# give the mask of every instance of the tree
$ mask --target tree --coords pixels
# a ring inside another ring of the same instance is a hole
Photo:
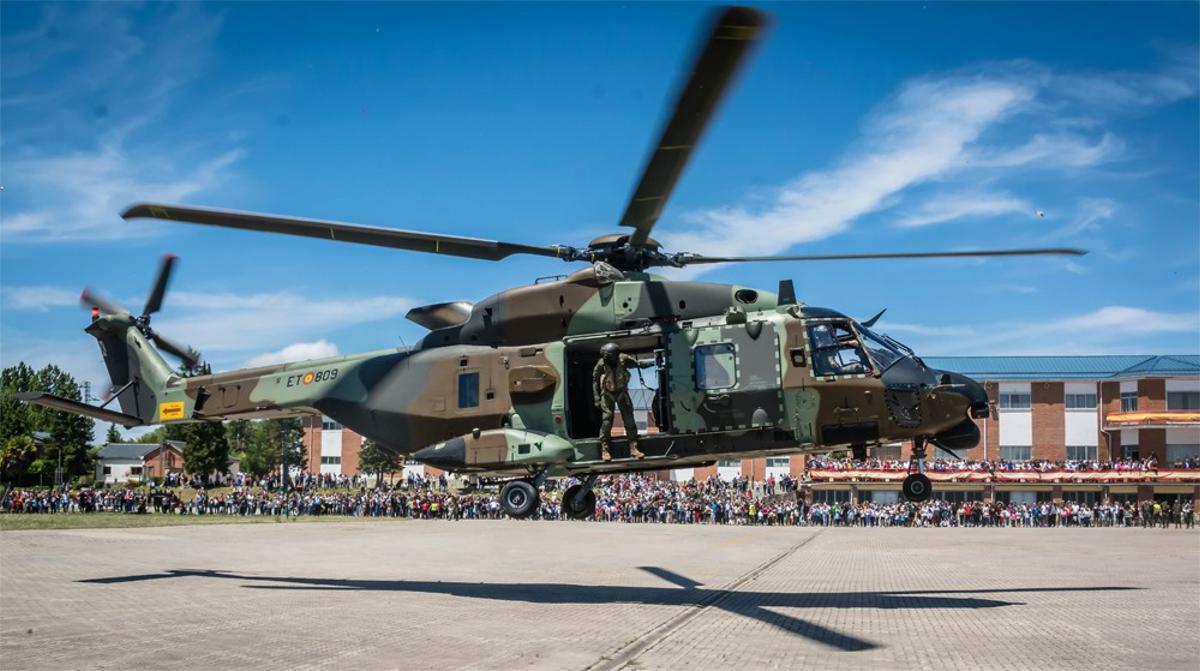
[[[213,472],[226,473],[229,463],[229,449],[224,426],[218,421],[204,421],[178,425],[182,429],[181,438],[185,443],[183,450],[184,469],[189,473],[207,477]]]
[[[118,443],[122,442],[122,437],[115,424],[111,424],[107,431],[105,441],[107,444]]]
[[[0,474],[5,481],[18,481],[29,472],[38,454],[38,449],[34,440],[29,435],[14,435],[7,440],[0,449]]]
[[[20,435],[28,436],[32,431],[44,431],[52,434],[47,446],[37,456],[44,462],[57,464],[60,458],[67,472],[73,474],[86,474],[92,471],[94,454],[90,446],[94,422],[90,418],[21,402],[15,398],[17,393],[27,391],[46,391],[61,397],[77,401],[82,401],[80,385],[70,375],[53,364],[36,371],[23,362],[0,371],[0,445],[6,445],[11,438]]]
[[[166,427],[159,426],[138,437],[135,442],[143,444],[159,444],[168,439]]]
[[[365,473],[376,473],[379,480],[382,480],[385,473],[389,474],[401,469],[399,454],[382,446],[370,439],[364,439],[359,454],[359,468]]]
[[[299,419],[284,419],[250,422],[240,456],[242,470],[253,475],[262,475],[277,469],[285,457],[289,469],[301,464],[306,456],[302,440],[303,430]]]

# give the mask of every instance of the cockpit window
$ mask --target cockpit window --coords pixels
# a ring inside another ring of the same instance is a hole
[[[876,333],[856,322],[857,331],[863,336],[863,343],[880,371],[886,370],[899,360],[908,357],[914,357],[913,351],[905,345],[886,334]]]
[[[808,325],[808,337],[813,359],[812,363],[814,373],[819,376],[836,375],[863,374],[870,372],[870,363],[857,336],[848,322],[826,322]]]

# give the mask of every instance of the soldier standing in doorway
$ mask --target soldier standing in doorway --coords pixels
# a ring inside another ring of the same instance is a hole
[[[628,440],[630,457],[641,458],[645,456],[638,448],[637,426],[628,387],[630,376],[629,367],[646,368],[654,366],[651,362],[642,363],[632,356],[622,353],[618,345],[610,342],[601,347],[601,357],[594,367],[593,376],[593,387],[595,403],[602,409],[602,422],[599,436],[601,457],[605,462],[612,459],[609,446],[615,408],[620,410]]]

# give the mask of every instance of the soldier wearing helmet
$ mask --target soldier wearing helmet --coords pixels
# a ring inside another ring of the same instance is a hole
[[[603,415],[599,438],[600,442],[601,458],[605,461],[612,460],[609,445],[615,409],[619,409],[622,417],[629,443],[630,456],[639,459],[645,456],[638,448],[637,426],[628,389],[630,378],[629,367],[646,368],[654,365],[649,362],[642,364],[632,356],[622,353],[618,344],[609,342],[601,348],[601,357],[594,367],[593,376],[593,391],[596,405],[601,408]]]

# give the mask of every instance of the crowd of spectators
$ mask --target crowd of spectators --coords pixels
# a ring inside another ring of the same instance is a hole
[[[1039,501],[1033,504],[973,501],[951,503],[937,498],[918,505],[906,502],[808,502],[797,491],[799,483],[787,476],[754,482],[744,477],[680,482],[639,475],[605,477],[598,482],[595,519],[604,522],[792,526],[811,526],[1100,527],[1193,526],[1192,503]],[[156,486],[137,488],[13,490],[0,502],[0,511],[33,513],[106,512],[193,515],[279,516],[286,518],[321,515],[431,519],[497,519],[505,516],[494,488],[457,492],[449,488],[445,477],[430,479],[413,475],[369,488],[367,478],[339,476],[299,477],[280,488],[277,479],[239,477],[232,486],[215,489]],[[534,519],[560,519],[562,493],[575,480],[563,480],[547,483]]]

